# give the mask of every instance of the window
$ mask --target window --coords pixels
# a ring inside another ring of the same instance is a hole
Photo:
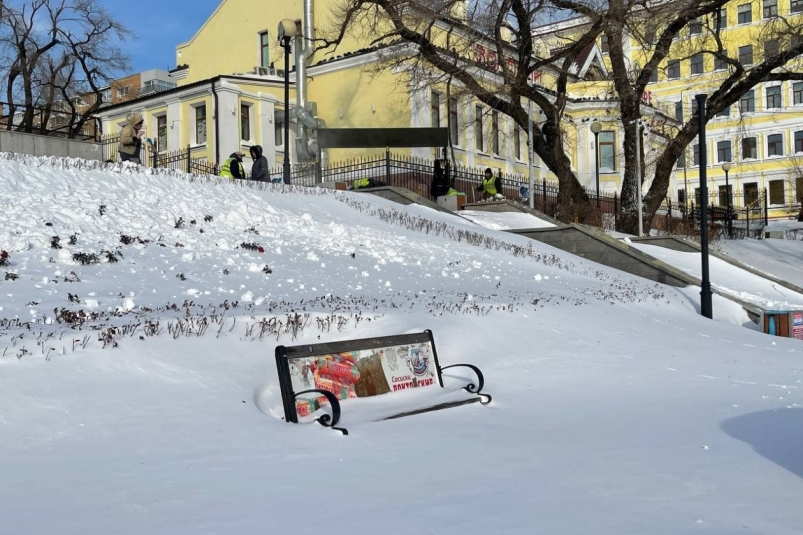
[[[494,155],[500,155],[500,142],[499,135],[500,137],[499,126],[499,114],[495,110],[492,114],[492,130],[491,134],[492,138],[492,151]]]
[[[702,20],[700,17],[689,22],[689,35],[698,35],[702,33]]]
[[[657,83],[658,81],[658,73],[657,69],[653,69],[650,76],[649,83]]]
[[[514,125],[513,139],[514,149],[514,155],[517,160],[521,160],[521,130],[518,125]]]
[[[717,30],[720,30],[727,27],[727,8],[722,7],[724,8],[720,8],[716,15],[715,26]]]
[[[731,141],[727,140],[717,142],[717,152],[718,162],[732,162],[731,145]]]
[[[678,60],[674,60],[667,63],[666,71],[668,79],[676,79],[680,77],[680,63]]]
[[[755,137],[748,138],[743,138],[741,142],[742,154],[742,159],[757,159],[757,143]]]
[[[686,202],[686,194],[685,189],[678,189],[677,192],[677,200],[679,204],[685,204]]]
[[[482,152],[483,150],[483,139],[484,135],[483,130],[483,111],[481,106],[476,106],[475,110],[474,129],[475,147],[477,151]]]
[[[725,106],[721,111],[717,113],[716,117],[730,117],[730,106]]]
[[[699,166],[700,164],[700,147],[698,143],[693,144],[693,165],[695,166]]]
[[[753,62],[753,49],[752,45],[748,45],[739,47],[739,61],[744,65],[751,65]]]
[[[678,158],[676,164],[677,162],[677,168],[686,168],[686,148],[684,148],[683,151]]]
[[[106,103],[110,103],[112,99],[112,92],[110,88],[103,90],[100,95],[101,97],[101,102]]]
[[[441,95],[433,90],[431,93],[431,127],[439,127],[441,123],[440,122],[440,115]]]
[[[458,98],[452,97],[449,101],[449,126],[450,139],[453,146],[459,146],[459,137],[458,114]]]
[[[738,6],[738,24],[746,24],[752,22],[752,3],[742,4]]]
[[[773,134],[768,136],[767,141],[768,156],[781,156],[784,154],[783,149],[783,134]]]
[[[758,186],[756,182],[751,183],[745,183],[743,187],[744,194],[744,198],[745,206],[754,203],[758,198]]]
[[[775,205],[781,205],[785,204],[785,187],[784,180],[773,180],[769,182],[769,203]]]
[[[754,90],[750,90],[743,94],[739,102],[740,113],[750,113],[755,112],[755,95]]]
[[[701,193],[701,191],[699,187],[694,189],[694,203],[698,206],[700,205]]]
[[[778,40],[769,40],[764,43],[764,59],[767,60],[774,57],[778,55],[780,47]]]
[[[790,48],[794,48],[798,47],[802,42],[803,44],[803,36],[802,36],[798,34],[793,34],[790,39]]]
[[[777,0],[763,0],[763,15],[765,19],[770,18],[777,17]]]
[[[719,186],[719,197],[718,202],[719,206],[727,207],[728,205],[732,204],[731,198],[733,197],[729,194],[732,193],[732,185],[728,183],[727,187],[724,185]]]
[[[795,186],[796,190],[795,199],[798,203],[799,202],[803,201],[803,176],[797,176],[795,180]]]
[[[725,70],[728,68],[728,64],[725,60],[725,59],[719,57],[715,57],[714,64],[714,70],[716,71],[720,71]]]
[[[697,114],[698,107],[698,103],[696,99],[697,98],[692,98],[691,103],[691,113],[693,116],[696,112]]]
[[[604,131],[599,133],[599,152],[600,160],[599,164],[601,169],[610,170],[615,170],[615,155],[614,132],[610,131]]]
[[[691,74],[702,74],[704,71],[703,54],[697,54],[691,57]]]
[[[157,121],[157,148],[159,152],[163,152],[168,150],[167,127],[167,119],[166,115],[161,115],[156,117]]]
[[[766,105],[767,109],[777,108],[781,108],[781,86],[765,87]]]
[[[684,121],[683,108],[683,103],[682,101],[678,101],[676,102],[675,103],[675,117],[677,121],[682,122]]]
[[[195,143],[199,145],[201,144],[205,144],[207,140],[207,124],[206,105],[195,106]]]
[[[130,93],[131,87],[129,86],[124,86],[122,87],[118,87],[117,90],[117,99],[122,98],[128,96]]]
[[[246,141],[250,141],[251,137],[250,105],[242,104],[240,109],[241,129],[241,140]]]
[[[608,36],[604,34],[601,37],[600,44],[600,48],[602,53],[604,54],[608,54],[609,52],[609,47]]]
[[[794,152],[799,153],[803,152],[803,131],[795,131],[794,134]]]
[[[790,11],[792,13],[798,13],[803,12],[803,0],[791,0]]]
[[[274,125],[275,143],[276,147],[282,147],[283,151],[284,137],[284,120],[283,111],[276,111],[274,115]]]
[[[259,32],[259,50],[260,66],[265,68],[269,68],[270,64],[270,48],[269,35],[267,31]]]
[[[654,43],[656,40],[656,25],[652,23],[648,23],[645,27],[644,35],[646,43]]]
[[[793,104],[803,104],[803,82],[798,82],[793,84]]]

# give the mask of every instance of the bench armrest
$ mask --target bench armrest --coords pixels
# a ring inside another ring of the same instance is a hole
[[[341,413],[341,409],[339,401],[333,393],[322,389],[311,389],[295,393],[294,399],[295,398],[302,394],[317,393],[326,397],[332,409],[332,415],[324,414],[315,420],[325,427],[329,427],[340,432],[344,435],[348,435],[347,429],[335,427],[339,420]]]
[[[461,367],[470,368],[476,375],[478,380],[476,386],[474,383],[470,383],[462,388],[466,391],[478,395],[481,399],[481,404],[486,405],[492,401],[492,397],[488,394],[481,393],[484,386],[484,376],[478,367],[470,364],[454,364],[440,368],[441,372],[450,368]]]

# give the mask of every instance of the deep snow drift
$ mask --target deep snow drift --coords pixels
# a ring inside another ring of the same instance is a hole
[[[364,194],[228,183],[178,174],[142,172],[79,162],[0,156],[0,245],[11,264],[0,269],[0,475],[0,515],[4,533],[320,533],[599,533],[799,533],[803,518],[798,506],[803,480],[800,341],[772,338],[742,327],[749,320],[739,307],[715,297],[715,322],[698,316],[695,289],[678,291],[597,265],[525,238],[489,229],[421,207],[404,207]],[[417,331],[432,328],[442,364],[469,362],[482,367],[493,402],[390,421],[355,423],[346,438],[317,425],[295,426],[282,422],[273,353],[276,343],[303,343]]]

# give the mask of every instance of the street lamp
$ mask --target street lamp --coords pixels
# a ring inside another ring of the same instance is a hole
[[[284,80],[285,84],[284,99],[284,142],[283,182],[286,184],[291,184],[291,175],[289,155],[289,63],[291,48],[291,41],[297,34],[297,27],[295,21],[288,19],[282,19],[279,24],[277,32],[281,47],[285,50],[285,59]]]
[[[599,179],[599,149],[598,138],[599,134],[602,130],[602,126],[600,122],[596,121],[590,125],[590,131],[594,134],[595,144],[595,163],[596,185],[596,203],[598,210],[600,206]]]
[[[697,103],[698,119],[699,169],[699,176],[701,200],[700,213],[700,226],[701,238],[700,242],[701,254],[701,315],[710,319],[713,319],[712,302],[712,293],[709,275],[708,230],[708,217],[707,208],[708,200],[707,175],[706,114],[706,94],[696,94],[695,98]]]
[[[722,168],[725,174],[726,196],[727,196],[726,205],[726,213],[728,233],[728,238],[732,240],[732,230],[731,207],[731,192],[729,186],[728,174],[731,167],[730,162],[726,162],[722,164]]]

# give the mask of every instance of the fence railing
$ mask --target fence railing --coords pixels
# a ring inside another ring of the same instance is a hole
[[[157,168],[165,168],[200,174],[218,174],[218,168],[216,164],[208,162],[205,158],[192,158],[192,149],[190,145],[185,148],[172,151],[158,151],[157,147],[144,141],[140,153],[140,158],[142,165]],[[102,136],[100,142],[102,146],[104,161],[118,162],[119,134],[111,134]]]
[[[355,180],[370,178],[385,185],[405,188],[432,201],[436,199],[429,193],[434,169],[434,161],[392,154],[387,151],[382,154],[330,164],[319,169],[315,163],[292,166],[291,178],[292,184],[310,186],[322,182],[341,182],[351,186]],[[558,183],[544,179],[536,181],[534,191],[529,192],[529,181],[526,176],[515,174],[501,173],[502,183],[502,193],[506,198],[514,200],[526,200],[532,192],[534,207],[552,217],[557,215],[559,191]],[[468,202],[480,200],[480,194],[475,191],[484,179],[484,169],[451,165],[449,170],[452,187],[458,191],[466,193]],[[621,205],[618,195],[601,193],[597,200],[595,191],[585,190],[593,206],[599,206],[598,212],[605,214],[620,215]],[[277,178],[282,176],[282,168],[273,168],[270,175]]]

